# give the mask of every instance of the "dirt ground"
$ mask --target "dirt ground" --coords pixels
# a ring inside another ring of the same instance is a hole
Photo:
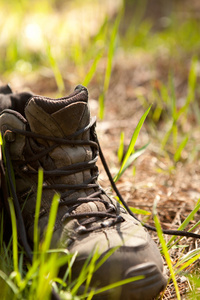
[[[188,124],[188,126],[195,126],[192,134],[196,142],[197,152],[197,156],[193,159],[191,145],[185,150],[181,161],[174,165],[172,157],[173,157],[173,152],[167,156],[161,151],[160,138],[166,125],[161,122],[157,125],[156,132],[151,132],[149,124],[147,119],[140,133],[137,141],[136,148],[140,148],[147,143],[151,142],[145,152],[134,162],[135,170],[134,176],[132,166],[125,172],[118,182],[117,185],[124,198],[130,206],[146,210],[152,213],[152,210],[155,199],[159,200],[157,206],[157,210],[163,229],[177,229],[193,209],[200,196],[200,170],[199,151],[198,146],[200,141],[199,130],[199,125]],[[130,61],[130,64],[117,63],[114,70],[120,74],[119,77],[114,73],[115,81],[111,83],[106,105],[106,117],[97,127],[100,141],[112,173],[114,176],[119,168],[117,153],[121,131],[125,131],[125,145],[128,146],[132,133],[144,111],[140,101],[137,97],[138,90],[144,92],[148,95],[152,88],[152,83],[161,78],[165,80],[163,72],[159,65],[155,65],[153,70],[148,70],[149,58],[144,56],[141,61],[134,63]],[[189,290],[189,284],[185,276],[179,276],[177,279],[182,299],[186,299],[185,293]],[[179,243],[189,245],[184,253],[199,247],[199,241],[191,238],[185,238]],[[163,299],[176,299],[176,295],[173,284],[169,284],[165,293]],[[186,69],[184,73],[177,73],[178,78],[184,87],[179,94],[180,99],[186,87]],[[172,262],[175,263],[183,250],[182,248],[170,250]],[[105,176],[101,172],[100,176],[101,184],[105,187],[109,184]],[[200,213],[198,212],[190,226],[191,228],[199,219]],[[191,266],[187,271],[189,275],[194,268],[199,268],[198,262],[195,266]],[[154,224],[151,216],[146,223],[154,226]],[[152,232],[151,235],[157,243],[158,241],[156,234]],[[170,240],[170,236],[165,235],[166,242]],[[138,219],[145,219],[144,216],[138,215]],[[199,227],[195,232],[200,233]],[[143,67],[140,66],[143,61]],[[161,64],[165,64],[164,60]]]
[[[200,196],[200,172],[199,149],[197,149],[197,155],[194,160],[190,155],[192,150],[189,145],[187,149],[183,151],[183,158],[175,166],[171,156],[161,151],[160,138],[166,125],[161,122],[157,125],[156,132],[152,133],[147,119],[140,133],[135,148],[139,148],[150,141],[150,143],[145,152],[134,162],[135,172],[133,176],[133,167],[129,167],[117,183],[117,186],[124,198],[130,206],[149,211],[151,214],[155,199],[159,199],[157,207],[158,215],[163,228],[168,229],[177,229],[192,210]],[[147,67],[153,63],[148,56],[134,61],[129,57],[129,63],[124,64],[125,58],[119,53],[117,58],[115,59],[110,87],[106,98],[105,109],[105,117],[103,121],[97,120],[97,131],[102,149],[113,176],[115,175],[120,165],[118,161],[117,152],[119,146],[120,134],[123,130],[125,134],[125,150],[126,150],[133,132],[140,118],[145,111],[138,97],[138,93],[142,90],[148,96],[152,88],[152,82],[155,83],[157,79],[166,80],[161,67],[167,62],[161,60],[158,65],[154,64],[154,69]],[[35,83],[22,86],[22,89],[30,88],[35,94],[44,94],[54,93],[56,87],[53,79],[51,80],[52,84],[50,92],[48,81],[43,79],[42,84],[39,80]],[[89,88],[91,113],[93,115],[98,115],[98,106],[99,86],[94,80]],[[172,262],[176,263],[179,256],[182,251],[187,252],[198,247],[198,241],[191,238],[183,238],[181,244],[187,243],[189,246],[185,251],[182,248],[170,250]],[[189,291],[189,284],[187,279],[184,275],[177,278],[182,299],[186,299],[186,292]],[[100,162],[99,161],[100,177],[99,175],[100,184],[106,189],[111,186],[106,175]],[[170,282],[163,298],[165,300],[172,299],[176,299],[176,295],[173,284]],[[187,70],[183,73],[178,73],[180,84],[184,87],[179,94],[180,99],[186,88],[187,74]],[[197,148],[200,143],[199,126],[194,126],[193,137],[196,142]],[[147,224],[154,225],[152,215],[146,220]],[[151,232],[153,239],[158,243],[157,233]],[[197,213],[195,218],[190,227],[199,219],[200,213]],[[200,266],[196,264],[188,269],[189,274],[195,268]],[[138,219],[145,220],[144,216],[138,215]],[[165,235],[166,242],[171,236]],[[74,89],[71,85],[69,92]],[[189,123],[188,127],[195,125]],[[195,232],[200,233],[199,228]]]

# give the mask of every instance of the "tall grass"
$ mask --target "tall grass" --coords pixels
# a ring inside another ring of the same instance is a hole
[[[182,300],[181,299],[180,295],[179,290],[175,276],[175,274],[172,262],[171,261],[170,255],[168,251],[166,243],[163,236],[161,226],[157,215],[156,208],[156,201],[155,201],[153,209],[153,213],[155,225],[157,230],[158,237],[160,241],[162,248],[163,253],[165,257],[168,267],[170,271],[171,277],[173,281],[175,287],[176,295],[178,300]]]
[[[176,161],[180,158],[181,154],[182,149],[183,150],[187,143],[188,139],[188,137],[184,137],[182,141],[179,146],[177,146],[177,142],[179,126],[180,122],[186,122],[191,103],[194,102],[195,90],[196,86],[197,74],[197,60],[195,56],[192,60],[188,80],[188,92],[185,101],[184,105],[178,110],[177,109],[177,103],[173,78],[171,75],[170,77],[171,102],[171,110],[172,118],[171,125],[165,135],[162,141],[161,145],[162,149],[164,149],[171,135],[172,135],[173,139],[173,146],[175,150],[175,152],[174,157]],[[180,121],[181,117],[183,119]]]
[[[10,208],[12,225],[12,236],[11,240],[12,246],[12,251],[10,245],[6,246],[1,237],[1,247],[0,256],[10,265],[13,270],[10,274],[5,266],[1,265],[0,276],[0,282],[1,290],[5,292],[1,296],[1,300],[10,298],[15,299],[37,300],[42,299],[47,300],[51,298],[52,289],[60,295],[61,299],[92,299],[93,296],[102,293],[120,286],[143,278],[143,276],[137,276],[116,282],[100,288],[90,288],[93,273],[100,268],[106,261],[119,247],[116,247],[107,252],[107,253],[102,259],[97,247],[90,253],[83,266],[78,277],[72,281],[73,265],[77,256],[76,252],[73,254],[68,252],[68,250],[63,248],[51,249],[51,241],[54,229],[59,201],[59,195],[55,194],[52,202],[45,234],[42,239],[38,224],[42,195],[43,175],[42,168],[38,173],[38,186],[34,225],[34,233],[33,260],[31,264],[25,260],[25,254],[18,241],[17,225],[14,206],[11,198],[8,199]],[[58,277],[59,270],[62,266],[66,266],[66,271],[63,278]],[[2,236],[3,230],[3,222],[0,228],[0,236]],[[79,291],[82,286],[86,288],[80,293]]]
[[[47,56],[49,60],[50,65],[53,71],[57,86],[58,90],[59,96],[62,96],[65,90],[65,87],[61,72],[56,61],[55,57],[53,56],[51,47],[49,43],[47,43],[46,50]]]
[[[143,146],[143,147],[136,151],[134,149],[135,144],[137,140],[139,133],[144,122],[151,108],[150,106],[143,115],[139,121],[134,131],[128,147],[127,151],[123,160],[121,164],[121,166],[117,174],[115,175],[114,179],[115,183],[122,175],[125,171],[132,163],[135,159],[143,153],[148,145],[148,144]],[[122,151],[123,147],[122,145],[123,139],[121,142],[120,150],[121,153]],[[123,155],[120,153],[120,157],[121,156]]]
[[[184,237],[178,238],[174,236],[170,239],[168,243],[165,240],[162,231],[156,208],[159,199],[157,198],[154,202],[153,211],[153,215],[155,224],[157,231],[158,237],[162,248],[161,250],[166,260],[170,273],[169,281],[172,279],[175,288],[177,299],[181,299],[181,298],[177,282],[177,275],[184,275],[188,278],[190,282],[196,283],[194,289],[196,292],[199,286],[199,283],[195,275],[195,268],[191,267],[197,263],[200,257],[200,248],[197,248],[188,252],[185,255],[182,251],[175,263],[171,260],[170,256],[170,252],[169,250],[180,242]],[[200,199],[199,199],[195,207],[192,211],[179,227],[178,230],[182,230],[192,221],[194,216],[199,209],[199,205]],[[193,231],[198,225],[199,227],[199,222],[198,222],[192,227],[187,231]],[[189,246],[187,242],[183,245],[183,249]],[[193,271],[191,276],[191,268]],[[177,238],[176,242],[173,241]]]
[[[114,24],[111,30],[110,42],[109,43],[108,48],[107,61],[105,75],[104,81],[103,90],[99,97],[99,115],[100,119],[103,119],[104,115],[105,103],[104,104],[106,94],[108,90],[111,76],[112,66],[115,50],[116,46],[116,42],[119,28],[120,22],[122,18],[124,10],[124,6],[122,5],[120,11],[119,9],[118,15],[115,20]]]

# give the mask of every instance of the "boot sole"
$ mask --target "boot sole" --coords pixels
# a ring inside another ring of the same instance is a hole
[[[93,296],[93,300],[150,300],[157,296],[162,291],[163,291],[167,284],[167,279],[165,275],[158,268],[154,263],[144,263],[134,267],[130,267],[126,272],[121,280],[126,279],[132,277],[140,276],[144,276],[144,278],[124,285]],[[84,285],[82,285],[80,290],[84,291]]]

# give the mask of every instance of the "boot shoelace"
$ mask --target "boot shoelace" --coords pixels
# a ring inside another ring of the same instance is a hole
[[[91,170],[91,177],[88,181],[81,184],[72,185],[64,184],[59,184],[43,185],[43,189],[56,189],[60,191],[68,189],[67,192],[60,193],[61,199],[59,206],[65,205],[69,206],[68,212],[63,216],[62,221],[72,218],[80,219],[79,218],[89,217],[81,223],[77,231],[79,233],[83,233],[95,230],[101,227],[107,227],[124,221],[123,217],[118,213],[117,215],[116,208],[112,204],[99,197],[105,193],[96,182],[98,175],[98,168],[95,166],[99,155],[112,187],[118,197],[130,215],[139,222],[141,222],[130,209],[122,197],[113,180],[94,129],[97,120],[93,118],[89,125],[76,132],[72,135],[65,138],[59,138],[43,136],[29,131],[9,128],[5,133],[5,153],[9,185],[11,190],[18,223],[17,224],[20,237],[23,246],[27,254],[29,261],[32,262],[32,251],[27,238],[24,222],[22,215],[20,206],[13,182],[12,177],[9,148],[6,139],[6,133],[12,133],[21,134],[27,137],[27,138],[38,139],[38,138],[54,142],[54,144],[46,148],[26,161],[28,163],[39,159],[60,145],[76,145],[74,146],[87,145],[93,149],[93,158],[89,161],[73,164],[59,169],[51,170],[43,170],[44,178],[50,176],[64,176],[73,174],[87,170]],[[80,213],[72,212],[80,205],[92,201],[98,201],[103,202],[106,208],[105,212],[96,212]],[[80,189],[98,189],[86,197],[74,198],[66,200],[61,200]],[[200,238],[200,235],[185,231],[163,229],[163,233],[171,235],[183,236],[196,238]],[[92,140],[74,140],[73,138],[89,130],[90,130]],[[90,228],[86,228],[86,225],[94,222],[98,219],[102,218],[105,220],[99,224]],[[37,171],[25,168],[24,171],[28,174],[32,174],[37,175]],[[156,228],[147,224],[141,224],[146,228],[156,232]],[[60,299],[56,292],[52,289],[52,299]]]
[[[103,200],[100,196],[105,193],[96,182],[98,175],[98,169],[96,165],[99,153],[103,165],[113,189],[128,212],[132,217],[141,222],[130,209],[119,192],[113,180],[99,143],[94,129],[96,124],[96,118],[92,118],[90,123],[86,126],[73,134],[65,138],[50,137],[41,135],[29,131],[7,128],[12,132],[24,135],[29,138],[47,140],[55,143],[51,146],[45,148],[45,149],[26,160],[26,164],[38,160],[60,145],[89,146],[93,149],[93,158],[89,161],[77,163],[65,166],[59,169],[51,170],[43,170],[44,178],[47,178],[53,176],[64,176],[82,172],[86,170],[91,170],[91,178],[85,182],[78,184],[53,184],[43,185],[43,189],[55,189],[61,191],[60,196],[61,200],[59,204],[60,206],[67,205],[69,208],[67,213],[63,216],[62,221],[72,218],[80,219],[85,217],[89,217],[88,219],[83,221],[77,229],[78,233],[83,233],[95,230],[101,227],[111,226],[117,223],[125,221],[119,213],[116,212],[116,207],[107,201]],[[83,203],[91,202],[89,201],[97,201],[102,202],[105,206],[106,210],[104,211],[78,213],[73,211]],[[163,229],[163,233],[171,235],[176,235],[189,237],[200,238],[200,235],[185,231]],[[85,197],[75,198],[64,200],[63,199],[72,194],[77,190],[91,189],[98,190]],[[73,139],[77,136],[84,133],[89,130],[90,130],[92,140],[79,140]],[[86,225],[87,225],[96,221],[99,218],[105,219],[102,223],[86,229]],[[24,173],[36,175],[38,174],[37,170],[32,170],[25,168]],[[144,227],[155,232],[156,228],[147,224],[143,224]],[[62,192],[62,190],[67,190],[67,192]],[[9,156],[9,151],[7,151],[7,155]],[[12,193],[17,194],[13,190]],[[18,208],[17,211],[21,209]]]
[[[95,166],[98,158],[98,146],[97,142],[90,140],[78,140],[72,139],[75,137],[94,127],[96,120],[94,117],[89,125],[78,131],[74,134],[65,138],[49,137],[26,131],[15,129],[9,129],[13,132],[22,134],[29,138],[40,139],[51,141],[55,143],[36,154],[34,154],[29,158],[25,158],[25,167],[21,169],[26,175],[38,175],[38,171],[32,168],[28,168],[28,164],[37,160],[39,160],[54,149],[62,145],[81,146],[90,146],[93,151],[93,156],[92,160],[72,164],[53,170],[43,170],[44,179],[43,188],[45,190],[49,189],[59,191],[60,195],[60,199],[59,206],[67,206],[69,211],[63,215],[61,222],[73,218],[80,219],[86,217],[88,218],[81,222],[80,226],[76,229],[78,233],[86,233],[104,227],[111,226],[117,223],[124,221],[123,217],[117,213],[115,206],[107,201],[101,198],[101,195],[105,193],[96,182],[98,175],[98,168]],[[44,184],[46,179],[70,175],[84,171],[86,170],[91,170],[91,178],[80,184],[52,183]],[[75,212],[77,207],[84,203],[92,202],[93,201],[102,202],[105,206],[105,211],[88,212],[80,213]],[[71,196],[75,191],[82,190],[89,190],[91,189],[94,191],[85,197],[76,197],[65,200],[65,198]],[[103,219],[103,222],[88,228],[86,226],[98,220],[96,219]],[[95,131],[91,130],[91,134]],[[43,213],[41,211],[40,217]]]

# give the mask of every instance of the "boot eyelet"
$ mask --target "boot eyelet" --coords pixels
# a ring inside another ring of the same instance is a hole
[[[120,223],[125,221],[123,217],[120,215],[118,215],[116,219],[116,223]]]
[[[126,209],[124,207],[120,206],[120,211],[123,213],[127,213]]]
[[[113,210],[114,211],[116,211],[116,208],[113,204],[109,203],[109,208]]]
[[[77,228],[75,231],[79,234],[81,234],[87,232],[87,230],[85,226],[81,225],[78,227]]]
[[[103,227],[109,227],[111,224],[110,220],[106,220],[102,222],[101,225]]]
[[[16,137],[15,138],[15,133],[9,130],[6,130],[4,135],[6,142],[14,142]]]
[[[69,213],[65,213],[61,220],[61,222],[64,222],[65,220],[70,218],[70,214]]]

